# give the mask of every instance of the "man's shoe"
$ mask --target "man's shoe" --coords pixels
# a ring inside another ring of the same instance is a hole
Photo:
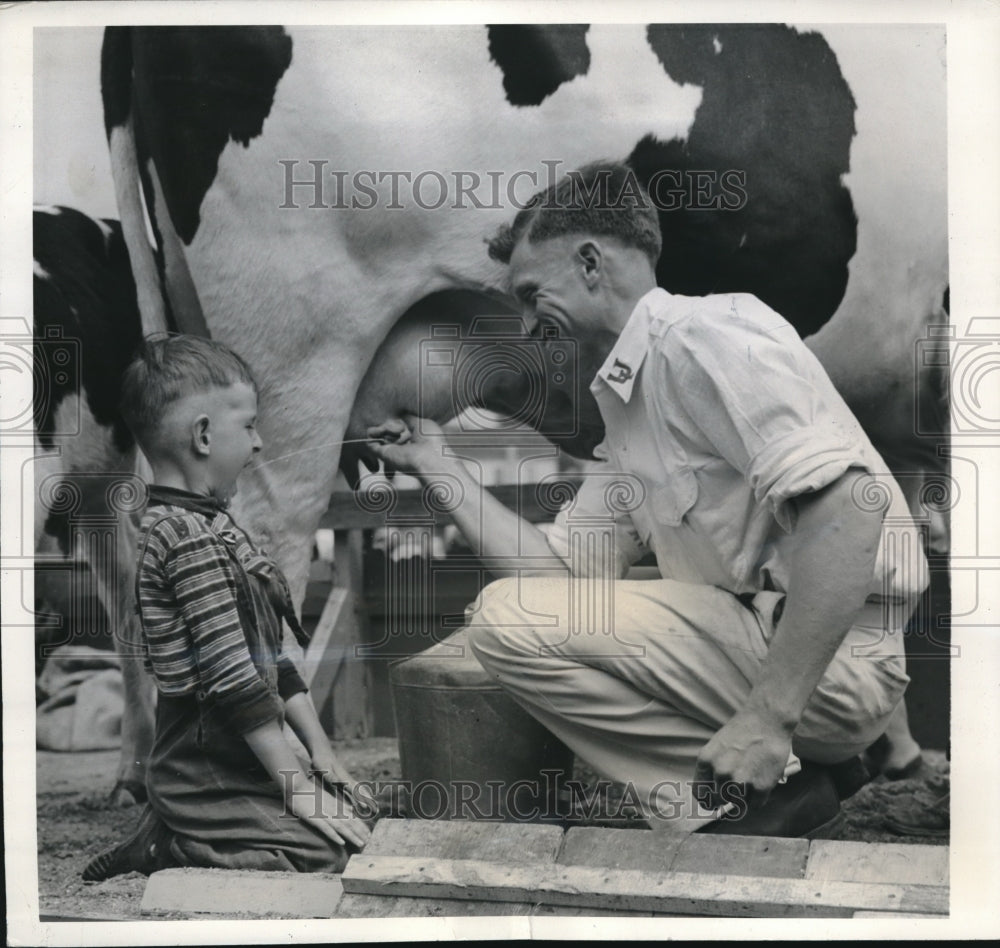
[[[843,801],[850,798],[866,785],[872,781],[873,777],[862,757],[858,755],[840,763],[826,767],[834,783],[839,799]]]
[[[889,781],[898,781],[912,778],[918,776],[924,767],[924,758],[918,746],[913,757],[898,766],[888,766],[888,760],[890,749],[889,739],[883,734],[865,750],[863,757],[865,764],[873,776],[881,774]]]
[[[726,816],[699,828],[696,832],[714,834],[803,838],[833,838],[844,820],[835,783],[827,768],[803,761],[801,771],[775,787],[765,805],[748,811],[740,817]]]
[[[135,871],[147,875],[160,869],[176,866],[176,862],[170,852],[170,845],[173,835],[148,803],[134,833],[128,839],[104,851],[92,859],[81,873],[84,881],[104,881],[115,876]]]
[[[950,792],[928,806],[913,806],[901,813],[885,817],[884,826],[890,831],[899,835],[938,838],[947,838],[950,834]]]

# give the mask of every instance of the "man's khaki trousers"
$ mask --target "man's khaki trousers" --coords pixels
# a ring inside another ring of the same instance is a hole
[[[488,673],[516,700],[604,778],[632,786],[654,828],[686,833],[712,818],[694,802],[691,783],[700,749],[745,703],[774,632],[773,616],[782,594],[762,591],[747,602],[720,588],[664,580],[604,581],[582,578],[504,578],[486,587],[467,612],[472,650]],[[797,755],[819,763],[837,763],[861,752],[883,732],[907,685],[902,631],[911,609],[870,599],[854,627],[850,630],[812,696],[794,736],[786,777],[800,769]]]

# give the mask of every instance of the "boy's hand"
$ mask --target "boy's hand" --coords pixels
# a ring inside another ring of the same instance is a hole
[[[312,754],[311,763],[314,770],[320,773],[324,784],[333,789],[342,787],[353,796],[355,786],[357,782],[341,763],[331,748],[327,747],[319,749]]]
[[[351,843],[362,850],[371,836],[368,827],[354,815],[353,809],[345,799],[337,797],[303,774],[293,781],[293,792],[286,795],[286,803],[291,813],[311,825],[331,841],[339,845]]]
[[[381,424],[368,429],[367,434],[373,441],[370,449],[389,466],[407,473],[419,474],[421,470],[436,470],[442,463],[441,449],[444,433],[435,422],[406,413],[402,418],[388,419]],[[378,438],[383,444],[373,440]]]

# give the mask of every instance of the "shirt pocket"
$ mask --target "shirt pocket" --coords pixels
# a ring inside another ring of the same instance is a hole
[[[667,472],[665,476],[665,483],[654,490],[651,504],[654,517],[658,523],[672,527],[679,526],[688,512],[694,506],[698,496],[698,486],[696,477],[690,467],[684,466]]]

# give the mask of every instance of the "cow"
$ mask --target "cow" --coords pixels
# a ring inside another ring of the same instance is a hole
[[[133,567],[137,523],[135,515],[142,505],[142,491],[136,473],[141,464],[134,440],[119,414],[119,380],[142,335],[134,281],[120,223],[111,219],[95,219],[68,207],[37,207],[33,214],[33,338],[36,366],[33,405],[35,441],[35,512],[36,601],[41,605],[65,592],[54,585],[54,576],[72,569],[69,621],[89,627],[76,630],[86,637],[96,637],[110,618],[112,636],[130,623],[126,590]],[[123,747],[150,746],[153,726],[141,673],[134,662],[123,662],[127,692],[141,710],[123,718]],[[43,619],[39,629],[43,648],[69,639],[70,628],[47,631]],[[115,792],[121,796],[141,796],[143,791],[136,783],[130,791]],[[88,584],[98,608],[84,606]]]
[[[39,501],[35,508],[36,598],[43,616],[47,602],[67,598],[54,577],[72,571],[67,619],[77,636],[92,639],[111,631],[120,646],[135,644],[135,631],[131,587],[137,520],[144,493],[135,473],[149,474],[118,408],[122,372],[139,344],[142,331],[135,286],[119,220],[92,218],[70,207],[46,206],[34,209],[34,273],[33,338],[39,363],[34,404],[36,495]],[[499,415],[546,433],[575,457],[587,457],[603,436],[603,428],[572,410],[585,372],[577,372],[574,347],[564,348],[563,384],[550,386],[543,347],[509,306],[493,301],[479,330],[467,335],[461,321],[483,300],[461,292],[447,292],[427,297],[399,320],[379,349],[358,390],[346,434],[353,444],[341,454],[341,467],[352,486],[359,486],[359,461],[372,462],[362,443],[370,426],[415,408],[442,425],[469,408],[488,412],[487,425]],[[120,649],[129,698],[122,743],[141,746],[150,736],[152,691],[133,650]],[[421,365],[418,355],[424,341],[439,352],[447,350],[460,372],[466,365],[474,383],[464,389],[453,385],[454,371],[437,363]],[[40,653],[69,638],[70,628],[51,629],[44,617],[35,632]],[[110,523],[114,524],[114,543],[103,550],[86,541],[95,524]],[[122,781],[112,795],[120,801],[145,799],[142,783]],[[89,581],[102,612],[84,604]],[[124,505],[116,502],[115,488],[133,496]],[[526,401],[522,390],[541,394]]]
[[[102,91],[118,206],[135,276],[144,332],[168,328],[203,332],[252,355],[261,378],[265,456],[248,473],[235,513],[286,568],[297,598],[304,589],[310,539],[330,495],[357,388],[380,345],[403,314],[430,294],[457,289],[492,297],[505,292],[503,269],[488,258],[482,242],[550,178],[597,158],[624,158],[658,201],[665,244],[656,275],[665,289],[683,293],[750,291],[784,315],[808,341],[889,463],[911,463],[915,403],[934,405],[940,382],[915,360],[915,345],[944,314],[947,273],[942,36],[937,28],[801,28],[783,25],[595,25],[575,24],[413,28],[108,28],[102,53]],[[142,754],[127,747],[119,780],[135,779]],[[156,238],[155,253],[146,244],[143,203]],[[267,463],[293,454],[296,463]]]
[[[359,487],[359,462],[374,471],[380,462],[364,444],[369,429],[391,418],[411,413],[443,425],[465,414],[454,435],[468,434],[480,442],[485,432],[512,432],[522,425],[540,433],[573,459],[588,460],[605,435],[602,419],[586,385],[600,367],[600,361],[571,340],[533,334],[510,303],[459,290],[434,293],[412,306],[394,325],[377,350],[358,387],[345,432],[340,467],[351,487]]]

